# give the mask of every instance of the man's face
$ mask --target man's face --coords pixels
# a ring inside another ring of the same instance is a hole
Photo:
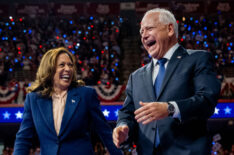
[[[154,58],[158,59],[162,58],[169,49],[169,44],[171,33],[171,28],[172,24],[166,24],[168,25],[159,22],[159,13],[151,13],[149,14],[148,14],[142,19],[141,24],[140,35],[141,33],[141,40],[144,47],[150,55]]]

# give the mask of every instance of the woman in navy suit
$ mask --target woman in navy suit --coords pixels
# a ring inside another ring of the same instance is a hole
[[[118,155],[122,153],[114,145],[112,141],[112,132],[100,109],[97,95],[94,89],[82,86],[82,82],[77,82],[76,77],[75,57],[65,48],[61,47],[50,50],[44,55],[42,59],[36,75],[36,79],[27,90],[29,92],[26,97],[24,108],[23,120],[16,136],[14,151],[14,155],[28,155],[31,146],[31,142],[36,133],[40,142],[41,154],[44,155],[75,155],[73,154],[82,155],[87,155],[94,154],[90,138],[90,128],[94,128],[101,138],[111,155],[114,154]]]

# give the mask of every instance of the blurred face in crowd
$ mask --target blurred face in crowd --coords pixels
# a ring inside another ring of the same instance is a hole
[[[60,53],[62,54],[58,55],[56,65],[56,71],[53,80],[53,87],[55,91],[57,90],[61,91],[62,90],[67,90],[71,83],[73,76],[74,71],[73,70],[73,65],[74,65],[71,60],[67,53]]]
[[[172,43],[172,36],[176,36],[175,35],[173,27],[173,24],[163,24],[163,23],[159,21],[159,13],[157,12],[153,12],[155,13],[150,13],[145,15],[142,20],[141,23],[140,36],[141,34],[141,40],[144,47],[150,55],[154,58],[159,59],[163,57],[167,51],[171,48],[173,44]]]

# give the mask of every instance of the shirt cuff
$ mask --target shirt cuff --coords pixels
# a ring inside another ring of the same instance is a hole
[[[168,103],[170,103],[175,107],[175,111],[172,117],[174,118],[178,118],[180,121],[181,119],[180,111],[176,102],[175,101],[171,101]]]

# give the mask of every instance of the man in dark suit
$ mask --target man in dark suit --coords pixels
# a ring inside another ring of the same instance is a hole
[[[137,146],[138,154],[143,155],[161,154],[166,155],[176,154],[177,155],[201,155],[210,154],[210,143],[207,133],[206,127],[208,118],[213,114],[217,101],[220,89],[220,83],[217,79],[213,63],[212,55],[208,52],[200,50],[187,50],[177,43],[178,35],[178,26],[174,16],[170,11],[163,9],[157,8],[146,12],[141,22],[140,34],[142,43],[147,51],[152,57],[152,61],[148,64],[132,73],[129,78],[126,90],[127,97],[122,108],[119,112],[119,116],[116,127],[113,132],[113,138],[115,145],[119,148],[126,141],[134,139]]]

